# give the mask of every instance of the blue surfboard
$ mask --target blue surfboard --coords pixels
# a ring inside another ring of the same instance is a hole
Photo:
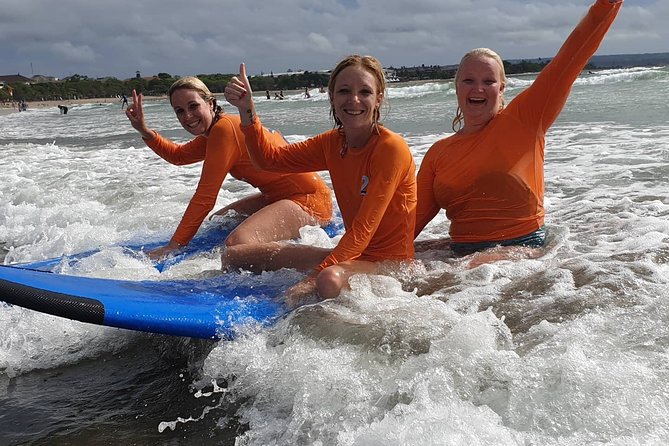
[[[284,315],[288,310],[281,301],[276,298],[287,285],[281,283],[254,285],[251,277],[233,273],[223,274],[219,277],[200,280],[132,281],[71,276],[8,266],[0,266],[0,299],[10,304],[61,317],[95,324],[140,331],[210,339],[232,339],[240,326],[249,322],[267,325]]]
[[[0,266],[0,300],[10,304],[53,315],[94,324],[147,332],[211,339],[232,339],[240,327],[247,323],[270,325],[289,311],[282,300],[275,298],[292,283],[273,281],[269,284],[260,282],[257,277],[236,273],[227,273],[208,279],[133,281],[72,276],[58,273],[59,265],[65,264],[72,266],[98,251],[94,250],[79,254],[29,263]],[[198,253],[209,251],[221,244],[234,225],[209,225],[201,230],[189,246],[177,255],[156,265],[161,270]],[[141,250],[163,245],[162,241],[151,245],[132,245],[125,247],[131,255],[143,255]],[[330,237],[342,232],[341,222],[334,222],[325,229]]]

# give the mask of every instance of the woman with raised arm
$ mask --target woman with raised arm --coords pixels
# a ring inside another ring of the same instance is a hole
[[[283,243],[234,247],[223,254],[223,267],[246,267],[258,271],[287,267],[314,271],[310,277],[287,294],[301,296],[312,291],[315,286],[321,298],[337,297],[342,288],[348,285],[348,278],[355,273],[378,273],[380,261],[405,261],[414,257],[413,241],[416,199],[415,164],[408,146],[403,138],[380,124],[380,109],[385,97],[386,83],[383,69],[378,60],[370,56],[352,55],[341,61],[332,71],[328,87],[331,115],[335,123],[334,129],[301,142],[285,145],[268,138],[255,111],[251,88],[245,72],[244,63],[240,67],[240,76],[232,79],[225,90],[225,98],[238,108],[251,159],[261,168],[277,172],[328,171],[345,227],[345,233],[334,249]]]
[[[331,220],[333,207],[330,188],[317,173],[311,172],[284,174],[265,171],[255,167],[249,158],[238,116],[225,114],[210,91],[202,81],[195,77],[184,77],[173,83],[169,90],[170,103],[182,127],[196,137],[188,143],[176,144],[146,126],[142,104],[142,96],[133,91],[133,104],[126,109],[126,114],[132,125],[140,134],[147,145],[157,154],[172,164],[183,165],[204,161],[199,183],[176,231],[167,245],[149,252],[150,258],[161,258],[188,244],[215,205],[222,184],[228,173],[237,179],[242,180],[259,189],[259,193],[245,197],[219,210],[216,214],[224,214],[231,210],[248,216],[225,240],[226,246],[297,238],[301,227],[308,225],[325,225]],[[281,134],[261,128],[261,132],[270,140],[285,144]]]
[[[450,238],[448,245],[455,254],[465,255],[499,245],[541,247],[545,243],[544,214],[544,157],[545,135],[564,107],[572,85],[600,44],[622,5],[622,0],[597,0],[565,42],[557,54],[531,85],[505,106],[504,95],[506,80],[502,59],[492,50],[481,48],[470,51],[462,58],[455,77],[458,111],[452,125],[455,134],[437,142],[428,150],[422,162],[418,176],[418,201],[416,237],[442,208],[450,222]],[[497,259],[493,253],[489,260]]]

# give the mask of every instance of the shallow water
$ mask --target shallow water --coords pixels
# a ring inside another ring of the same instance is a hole
[[[669,440],[669,203],[666,186],[669,165],[669,68],[641,68],[603,71],[578,79],[564,112],[548,134],[546,157],[546,203],[549,244],[536,259],[524,257],[468,268],[469,259],[446,259],[439,250],[419,254],[420,264],[392,276],[356,276],[341,298],[300,309],[271,329],[249,328],[233,342],[205,342],[92,326],[0,304],[0,444],[238,444],[440,445],[483,444],[536,445],[666,444]],[[0,235],[5,263],[31,261],[102,247],[100,254],[70,274],[140,280],[213,275],[220,265],[216,251],[193,259],[160,274],[147,263],[106,247],[131,241],[151,241],[169,238],[195,188],[200,166],[176,167],[162,162],[137,138],[117,104],[74,106],[66,116],[57,110],[37,110],[0,116],[3,180],[0,184]],[[386,126],[405,135],[418,162],[432,143],[448,134],[456,100],[451,83],[392,84]],[[296,141],[330,128],[326,97],[313,90],[311,100],[296,95],[284,101],[259,100],[258,111],[264,123]],[[148,102],[146,113],[150,124],[170,138],[188,140],[165,102]],[[243,182],[227,180],[216,205],[222,207],[252,190]],[[426,229],[420,239],[440,238],[449,226],[442,213]],[[510,79],[508,98],[533,81],[531,75]],[[322,234],[313,227],[303,234],[306,240],[321,240]],[[281,280],[281,272],[263,275],[258,281]]]

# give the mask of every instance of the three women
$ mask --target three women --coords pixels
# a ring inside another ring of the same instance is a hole
[[[347,232],[333,250],[274,241],[291,238],[295,233],[248,239],[251,243],[229,243],[223,254],[223,266],[262,270],[289,267],[315,271],[304,284],[307,288],[315,286],[322,298],[337,296],[353,273],[376,273],[382,260],[402,261],[414,258],[413,240],[442,208],[450,221],[450,248],[457,253],[466,254],[499,245],[542,246],[545,241],[544,218],[544,156],[545,134],[563,108],[573,83],[598,47],[616,16],[623,0],[597,0],[568,38],[556,56],[537,77],[535,82],[506,106],[504,98],[506,81],[502,59],[490,49],[476,49],[466,54],[461,61],[455,80],[459,108],[453,126],[455,134],[434,144],[424,157],[418,177],[418,210],[413,158],[405,140],[379,124],[380,109],[385,97],[385,80],[381,64],[372,57],[350,56],[339,63],[332,73],[328,88],[331,112],[337,128],[299,143],[288,144],[267,132],[256,115],[251,89],[242,64],[239,76],[232,79],[225,91],[226,99],[239,109],[241,120],[230,124],[242,133],[251,159],[262,171],[293,175],[328,169]],[[159,137],[144,127],[139,97],[139,117],[132,111],[127,115],[150,145],[161,155]],[[206,136],[207,123],[179,118],[185,129]],[[302,207],[308,217],[294,219],[296,226],[315,219],[321,223],[326,220]]]

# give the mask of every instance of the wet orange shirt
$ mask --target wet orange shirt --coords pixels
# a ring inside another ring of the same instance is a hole
[[[621,4],[613,5],[606,0],[598,0],[568,38],[555,57],[539,74],[533,84],[515,98],[479,132],[464,135],[456,134],[435,143],[427,152],[422,162],[418,176],[418,202],[416,236],[434,218],[440,209],[444,209],[450,222],[450,235],[453,241],[466,243],[507,240],[523,236],[538,230],[544,223],[544,156],[545,134],[556,119],[566,103],[572,85],[598,47],[617,14]]]
[[[183,165],[204,161],[201,176],[195,193],[192,198],[172,239],[181,245],[186,245],[194,237],[203,221],[215,205],[222,183],[229,172],[234,178],[247,182],[257,188],[272,202],[284,199],[295,199],[303,208],[305,201],[299,199],[307,194],[317,194],[321,197],[328,197],[324,200],[307,200],[314,208],[304,209],[323,221],[330,220],[332,213],[332,205],[328,186],[317,173],[283,174],[259,170],[252,164],[246,149],[245,138],[240,129],[240,120],[238,116],[224,114],[213,126],[208,137],[199,136],[185,144],[177,144],[156,133],[156,137],[145,142],[154,152],[172,164]],[[285,144],[283,137],[278,133],[262,129],[267,138],[278,144]]]
[[[414,257],[413,237],[415,221],[416,193],[414,159],[407,144],[401,136],[381,126],[379,135],[373,135],[364,148],[349,149],[344,158],[340,154],[344,137],[335,129],[295,144],[280,146],[266,137],[258,118],[254,124],[243,128],[251,156],[264,168],[275,171],[296,172],[319,170],[328,170],[346,231],[339,243],[318,268],[322,269],[340,262],[357,259],[372,261],[409,259]]]

